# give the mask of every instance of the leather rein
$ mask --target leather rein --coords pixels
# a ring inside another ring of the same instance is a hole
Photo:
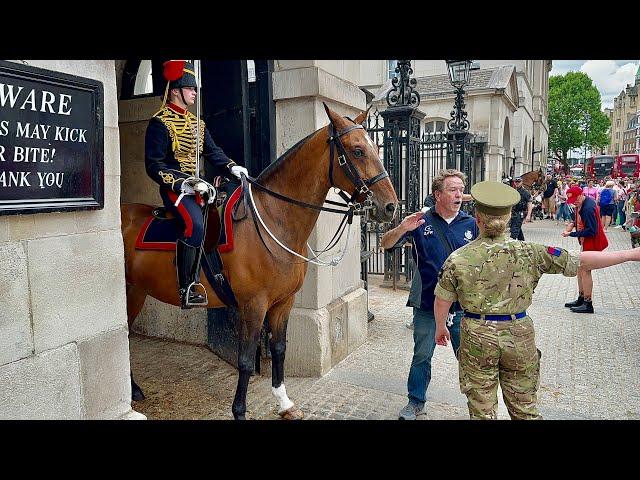
[[[334,247],[341,238],[347,223],[351,226],[354,215],[360,214],[366,209],[371,207],[371,195],[370,186],[389,176],[386,170],[369,179],[362,179],[342,144],[341,137],[357,129],[365,129],[361,124],[354,124],[337,133],[335,127],[331,122],[328,141],[330,145],[329,178],[330,184],[346,203],[342,203],[326,200],[322,203],[347,208],[340,209],[311,204],[294,199],[273,191],[259,183],[253,178],[242,175],[241,180],[245,204],[251,211],[254,224],[259,237],[266,248],[273,255],[263,238],[255,218],[258,217],[266,230],[279,245],[294,255],[301,256],[280,243],[265,226],[255,208],[250,190],[251,185],[275,198],[306,208],[333,213],[344,214],[343,218],[328,246],[319,251],[311,250],[317,254],[323,253]],[[335,186],[333,178],[335,150],[338,151],[338,163],[347,177],[353,184],[355,188],[350,197],[342,190]],[[367,194],[366,198],[361,204],[353,201],[361,194]],[[300,257],[319,265],[337,265],[334,260],[328,264],[321,264],[304,257]],[[315,254],[315,260],[320,260]],[[295,263],[305,263],[303,262],[291,262]],[[346,250],[345,246],[343,257]]]

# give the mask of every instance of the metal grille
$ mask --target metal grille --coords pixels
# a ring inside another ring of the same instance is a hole
[[[408,142],[407,134],[414,140],[419,128],[419,120],[412,119],[409,133],[392,125],[385,134],[384,120],[377,109],[367,117],[366,127],[371,139],[376,146],[380,157],[385,159],[385,165],[400,201],[399,212],[393,225],[386,223],[382,224],[364,217],[361,219],[362,235],[362,278],[366,283],[368,274],[377,275],[387,275],[384,280],[411,282],[413,275],[413,263],[410,252],[411,244],[407,244],[403,251],[396,250],[394,259],[392,254],[384,252],[381,246],[381,239],[384,233],[399,223],[406,215],[422,208],[427,197],[431,193],[432,181],[439,171],[447,168],[448,159],[451,155],[447,133],[443,132],[431,132],[422,134],[419,143]],[[467,156],[470,160],[467,174],[469,186],[485,179],[484,153],[486,142],[470,133]],[[462,205],[469,213],[473,207],[472,202],[466,202]],[[387,156],[383,155],[385,148],[389,149]],[[410,203],[407,207],[407,197]]]

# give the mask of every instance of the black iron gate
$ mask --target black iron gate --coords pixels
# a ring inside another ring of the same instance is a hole
[[[407,179],[406,171],[407,167],[401,155],[384,156],[384,147],[393,144],[388,134],[385,138],[385,129],[382,116],[377,109],[368,116],[366,126],[369,134],[382,158],[392,158],[390,164],[385,163],[385,167],[389,173],[401,203],[399,212],[394,223],[379,223],[369,219],[362,218],[362,278],[366,283],[369,275],[385,275],[383,285],[395,288],[409,288],[413,275],[413,262],[410,250],[412,245],[407,242],[402,250],[397,249],[392,252],[384,252],[381,246],[381,239],[384,233],[395,226],[409,213],[419,210],[423,206],[427,196],[431,193],[432,181],[440,170],[446,169],[452,152],[446,132],[426,132],[420,137],[418,164],[410,166],[414,171],[414,175],[409,177],[410,188],[414,188],[414,195],[420,202],[411,209],[407,209],[405,197],[401,193],[409,191],[401,181]],[[467,182],[470,186],[485,179],[485,166],[484,157],[486,140],[480,136],[469,134],[468,146],[465,153],[467,160]],[[473,202],[464,202],[463,209],[470,213],[473,208]]]

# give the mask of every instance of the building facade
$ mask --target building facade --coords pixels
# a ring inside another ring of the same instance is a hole
[[[505,175],[519,175],[544,165],[548,150],[548,79],[552,64],[551,60],[480,60],[474,62],[471,73],[470,84],[465,87],[465,101],[471,133],[487,142],[483,179],[499,180]],[[454,91],[449,82],[446,63],[442,60],[412,60],[411,64],[417,81],[417,89],[421,97],[420,110],[425,113],[422,131],[445,131],[454,102]],[[373,105],[380,110],[386,109],[385,95],[391,88],[391,77],[394,73],[395,60],[361,60],[360,65],[360,86],[374,93]]]
[[[640,65],[633,84],[628,84],[614,100],[614,104],[613,113],[611,119],[610,144],[610,155],[618,155],[625,152],[625,139],[628,149],[629,141],[629,124],[637,114],[640,105],[638,102],[638,87],[640,84]]]

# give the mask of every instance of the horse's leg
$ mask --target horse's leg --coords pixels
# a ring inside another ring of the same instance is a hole
[[[254,373],[256,352],[260,338],[266,307],[263,306],[257,307],[255,299],[251,305],[241,305],[238,311],[238,325],[239,333],[238,364],[239,376],[235,396],[232,407],[233,416],[237,420],[245,420],[246,408],[246,397],[250,376]]]
[[[145,291],[133,285],[127,285],[127,312],[129,333],[131,333],[133,324],[135,319],[138,315],[144,304],[147,295]],[[134,380],[133,375],[131,370],[131,380],[132,400],[137,401],[141,401],[145,399],[144,393]]]
[[[268,319],[271,332],[270,345],[270,349],[272,360],[272,392],[279,404],[278,414],[283,418],[290,420],[295,419],[301,419],[303,416],[303,412],[297,408],[287,395],[284,383],[284,366],[286,346],[286,338],[287,324],[291,308],[295,297],[293,295],[286,300],[272,307],[267,314]]]

